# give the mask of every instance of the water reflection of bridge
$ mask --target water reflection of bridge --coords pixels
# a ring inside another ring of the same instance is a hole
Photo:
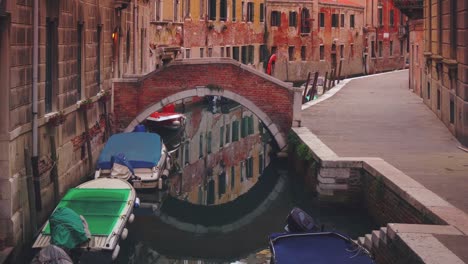
[[[198,233],[221,232],[226,233],[238,229],[252,221],[254,218],[263,213],[285,188],[285,183],[286,171],[278,168],[285,165],[276,160],[275,163],[266,168],[263,175],[259,178],[257,182],[249,191],[238,197],[234,200],[223,204],[208,206],[190,203],[170,196],[165,199],[160,209],[150,204],[145,204],[144,208],[139,210],[137,214],[157,214],[163,222],[176,227],[181,230]]]

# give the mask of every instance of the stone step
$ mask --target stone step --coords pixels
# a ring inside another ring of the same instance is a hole
[[[364,243],[364,247],[368,250],[371,251],[372,247],[372,235],[370,234],[366,234],[365,237]]]
[[[362,246],[364,246],[365,238],[366,237],[359,237],[357,240],[358,244]]]
[[[384,243],[386,246],[387,242],[387,227],[381,227],[380,230],[380,241]]]
[[[377,247],[379,247],[380,237],[380,230],[373,230],[372,233],[372,241],[373,247],[379,248]]]

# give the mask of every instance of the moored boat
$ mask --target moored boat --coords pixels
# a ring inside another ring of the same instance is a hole
[[[170,163],[170,157],[164,144],[160,136],[155,133],[135,132],[125,133],[115,134],[110,137],[103,149],[98,159],[95,178],[100,178],[104,177],[117,178],[129,181],[135,189],[142,189],[157,188],[162,189],[164,180],[169,176]]]
[[[287,232],[283,233],[277,233],[270,235],[269,240],[270,251],[272,255],[271,259],[271,263],[281,264],[290,263],[298,264],[307,263],[317,264],[334,263],[365,264],[373,264],[374,262],[370,253],[363,247],[347,236],[336,232],[329,232],[319,231],[311,217],[299,208],[294,208],[289,215],[287,221],[288,223],[286,227]]]
[[[178,129],[185,124],[185,120],[186,118],[183,114],[175,112],[175,104],[171,104],[166,106],[160,111],[153,112],[146,120],[149,125],[154,129],[160,127],[158,128],[174,129]]]
[[[48,221],[45,223],[33,245],[33,248],[38,249],[50,248],[49,245],[54,245],[64,249],[72,250],[76,253],[95,252],[101,253],[114,260],[118,256],[120,249],[119,242],[127,237],[128,231],[124,226],[134,221],[133,208],[137,199],[135,190],[128,182],[117,179],[110,179],[105,178],[89,181],[69,190],[58,204]]]

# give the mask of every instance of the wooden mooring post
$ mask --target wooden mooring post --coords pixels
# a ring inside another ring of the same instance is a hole
[[[327,90],[327,84],[328,76],[328,72],[325,73],[325,74],[323,86],[323,92],[324,94]]]
[[[87,111],[86,106],[82,111],[82,112],[84,123],[85,132],[86,142],[88,162],[88,174],[91,174],[93,167],[93,162],[90,138],[89,129],[89,127],[87,115]]]
[[[332,69],[331,73],[330,74],[329,82],[328,86],[328,90],[332,88],[332,80],[334,75],[335,69]]]
[[[310,98],[312,98],[309,100],[313,100],[313,99],[317,93],[317,87],[316,89],[317,83],[319,72],[315,72],[314,77],[313,85],[312,85]]]
[[[308,88],[309,83],[310,81],[310,77],[311,73],[309,72],[308,74],[306,83],[302,99],[302,103],[303,105],[306,101],[306,96]]]
[[[58,164],[58,160],[56,152],[56,149],[55,136],[51,134],[50,138],[51,158],[53,162],[53,166],[51,170],[51,178],[53,182],[54,199],[55,205],[57,205],[60,199],[59,194],[59,188],[58,171],[58,167],[57,169]]]

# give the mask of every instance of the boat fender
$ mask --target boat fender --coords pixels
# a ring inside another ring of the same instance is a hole
[[[124,228],[121,234],[121,239],[124,240],[127,238],[128,234],[128,229],[126,228]]]
[[[133,222],[135,218],[135,215],[133,214],[132,214],[129,216],[128,223],[132,224],[130,223],[134,223]]]
[[[112,259],[113,261],[116,260],[120,251],[120,246],[117,244],[112,254]]]
[[[139,208],[140,206],[140,200],[137,196],[134,203],[134,208]]]

